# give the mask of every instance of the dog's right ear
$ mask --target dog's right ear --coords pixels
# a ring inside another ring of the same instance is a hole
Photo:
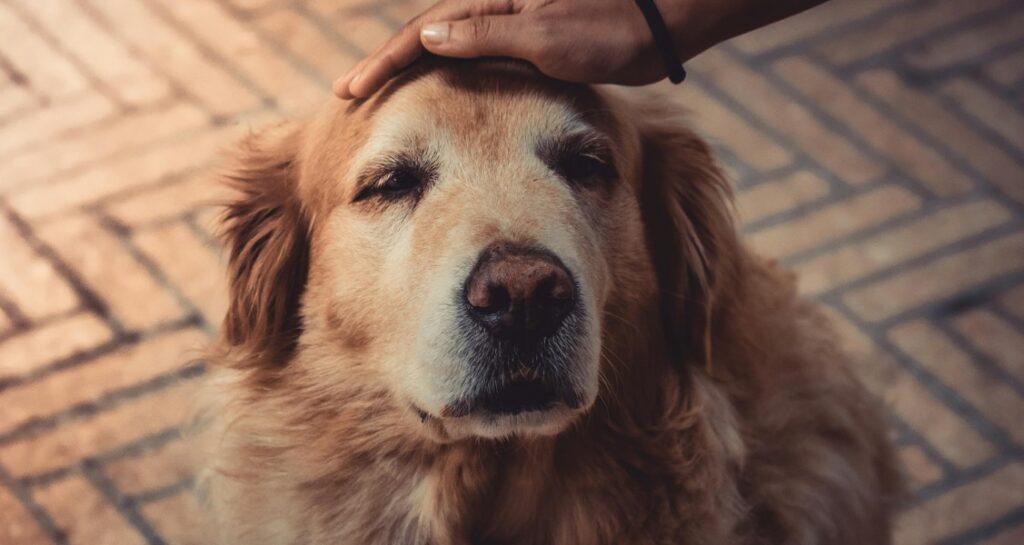
[[[222,237],[229,254],[229,306],[222,328],[225,342],[236,357],[230,358],[238,367],[283,365],[296,347],[302,328],[300,304],[307,279],[309,264],[309,221],[298,194],[297,179],[297,161],[300,135],[294,127],[247,136],[234,154],[234,165],[222,178],[235,192],[233,199],[226,206],[222,218]]]

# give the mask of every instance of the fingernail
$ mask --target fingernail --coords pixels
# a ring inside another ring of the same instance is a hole
[[[421,36],[424,41],[434,44],[441,44],[447,41],[449,36],[449,29],[450,25],[447,23],[434,23],[423,26],[421,30]]]

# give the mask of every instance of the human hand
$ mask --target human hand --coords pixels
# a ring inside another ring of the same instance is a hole
[[[558,79],[578,82],[641,85],[658,81],[666,76],[666,68],[641,12],[633,2],[625,0],[441,0],[411,21],[386,43],[333,84],[333,91],[341,98],[349,99],[369,96],[399,71],[411,63],[426,50],[441,56],[453,57],[506,56],[529,61],[545,74]],[[670,28],[679,20],[688,2],[658,2],[663,17]]]

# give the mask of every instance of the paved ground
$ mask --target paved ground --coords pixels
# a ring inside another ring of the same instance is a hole
[[[202,365],[181,366],[197,356],[224,308],[224,288],[208,203],[220,193],[206,173],[220,147],[245,130],[321,100],[329,82],[416,10],[413,3],[327,0],[0,0],[0,388],[0,544],[201,544],[202,537],[189,534],[197,511],[176,430]],[[865,380],[888,404],[916,496],[900,519],[898,544],[1024,544],[1024,101],[1024,4],[1017,0],[835,0],[829,6],[718,48],[691,65],[691,80],[674,92],[717,146],[735,178],[746,232],[754,245],[799,270],[802,290],[826,304],[858,357]]]

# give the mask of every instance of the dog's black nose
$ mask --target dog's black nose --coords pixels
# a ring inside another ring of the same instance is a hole
[[[555,333],[565,318],[576,304],[576,289],[572,276],[559,259],[550,253],[509,243],[495,243],[483,251],[466,285],[465,298],[471,316],[496,337],[521,344],[528,344]]]

